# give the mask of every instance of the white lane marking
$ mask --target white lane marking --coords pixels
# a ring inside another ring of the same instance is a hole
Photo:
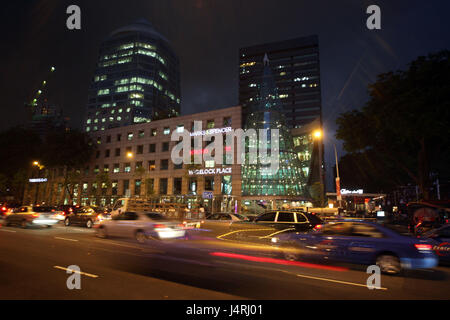
[[[316,277],[303,275],[299,274],[296,274],[297,277],[307,278],[316,280],[320,280],[325,281],[337,283],[349,285],[358,286],[367,288],[367,285],[365,285],[357,283],[343,281],[325,278]],[[388,290],[387,288],[381,287],[377,289],[384,290]]]
[[[80,240],[66,238],[60,237],[53,237],[56,239],[64,240],[69,241],[77,242]]]
[[[289,229],[284,229],[273,233],[266,236],[259,237],[260,239],[269,238],[273,236],[274,235],[285,232],[291,230],[295,230],[295,228],[287,228]]]
[[[54,266],[54,268],[63,270],[67,271],[68,270],[72,272],[73,272],[90,277],[94,278],[98,278],[100,276],[92,274],[91,274],[84,272],[71,269],[66,268],[59,266]]]
[[[94,240],[97,242],[103,243],[106,244],[110,244],[124,247],[138,249],[142,249],[142,247],[130,245],[122,244],[110,241]]]
[[[18,232],[13,230],[0,229],[0,231],[9,232],[14,233]]]
[[[362,284],[343,281],[331,279],[304,275],[276,268],[274,268],[276,269],[259,266],[253,266],[252,264],[251,268],[249,265],[249,267],[245,266],[248,269],[252,269],[257,268],[272,271],[277,271],[295,276],[299,277],[308,278],[316,280],[319,280],[332,282],[350,285],[365,287],[367,288],[367,286]],[[221,261],[220,263],[225,264],[231,265],[235,266],[235,264]],[[378,289],[384,290],[388,290],[388,288],[387,288],[382,287]],[[240,266],[240,268],[243,267],[243,266]]]

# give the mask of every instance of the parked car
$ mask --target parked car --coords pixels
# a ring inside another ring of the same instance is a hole
[[[281,248],[285,258],[289,260],[296,260],[300,258],[306,258],[366,265],[377,264],[383,273],[398,274],[404,269],[433,268],[438,264],[438,259],[433,250],[433,242],[408,236],[401,235],[392,229],[373,222],[357,221],[352,220],[327,224],[319,230],[308,233],[285,233],[272,238],[272,243]]]
[[[441,227],[431,230],[421,236],[421,238],[426,239],[430,239],[434,241],[433,249],[439,258],[439,262],[450,263],[450,224],[446,224]]]
[[[65,215],[64,224],[66,226],[75,225],[79,225],[84,226],[88,228],[92,228],[95,224],[101,221],[110,219],[110,214],[103,211],[105,210],[100,210],[100,212],[96,212],[94,208],[87,206],[78,207],[73,209],[70,213]]]
[[[271,211],[261,214],[252,221],[232,221],[228,231],[218,237],[222,239],[250,242],[265,243],[269,244],[271,238],[274,234],[278,234],[286,232],[308,232],[316,228],[320,228],[324,223],[319,217],[312,213],[288,211],[284,210],[280,210],[276,211]]]
[[[62,211],[65,214],[63,215],[67,215],[71,213],[74,209],[79,208],[80,208],[80,205],[60,205],[59,207],[58,205],[58,210]]]
[[[272,211],[265,213],[261,214],[255,218],[253,222],[248,223],[258,225],[258,227],[264,226],[265,227],[271,227],[277,229],[291,229],[296,231],[303,232],[308,231],[313,229],[317,226],[320,226],[325,223],[316,215],[312,213],[303,212],[297,211],[278,211]],[[235,225],[237,228],[238,224]]]
[[[24,228],[26,228],[29,226],[45,226],[50,227],[59,221],[54,217],[55,213],[55,207],[39,206],[23,206],[16,209],[10,214],[4,217],[3,225],[7,226],[12,225],[19,225]]]
[[[185,236],[186,232],[184,225],[172,220],[168,219],[159,213],[147,212],[134,212],[126,211],[113,216],[111,220],[105,220],[94,226],[97,236],[102,238],[113,237],[135,238],[138,242],[142,243],[149,239],[171,239],[183,237]]]

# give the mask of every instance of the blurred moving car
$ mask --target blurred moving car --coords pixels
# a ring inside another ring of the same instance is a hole
[[[105,220],[93,227],[96,229],[96,235],[101,238],[116,237],[135,238],[138,242],[143,243],[148,239],[173,239],[183,237],[187,234],[183,224],[166,218],[161,213],[145,212],[134,212],[126,211],[116,215],[114,215],[111,220]]]
[[[439,262],[450,263],[450,224],[446,224],[441,227],[431,230],[421,236],[421,238],[426,239],[430,239],[434,241],[433,249],[439,258]]]
[[[372,222],[358,221],[344,221],[325,225],[320,230],[309,233],[287,233],[272,238],[272,243],[283,250],[285,258],[289,260],[297,260],[299,257],[367,265],[377,264],[383,273],[392,274],[398,274],[404,269],[433,268],[438,264],[438,259],[433,250],[433,242],[402,235],[387,227]]]
[[[235,213],[213,213],[215,214],[211,214],[206,217],[206,222],[212,222],[210,221],[225,223],[230,223],[233,221],[250,221],[250,219],[242,215]]]
[[[87,206],[82,207],[78,207],[73,209],[70,213],[65,216],[64,223],[65,226],[76,225],[80,225],[84,226],[88,228],[93,228],[94,224],[98,223],[102,221],[111,219],[110,213],[105,213],[105,209],[95,210],[94,208]]]
[[[55,208],[46,206],[23,206],[14,210],[11,214],[7,215],[4,219],[3,225],[7,226],[12,225],[19,225],[24,228],[26,228],[29,226],[45,226],[50,227],[59,221],[54,217],[55,213]]]

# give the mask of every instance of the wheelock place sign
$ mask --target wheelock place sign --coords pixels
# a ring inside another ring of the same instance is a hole
[[[204,169],[188,170],[190,176],[191,175],[206,175],[225,174],[231,174],[232,172],[232,168],[230,167],[226,167],[228,168],[216,168]]]

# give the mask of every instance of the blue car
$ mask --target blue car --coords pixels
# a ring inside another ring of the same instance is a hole
[[[398,274],[404,269],[411,269],[434,268],[438,263],[438,258],[433,250],[433,240],[420,239],[402,235],[390,228],[374,223],[354,220],[352,221],[341,221],[324,225],[319,230],[308,233],[300,233],[296,232],[288,233],[272,238],[272,243],[281,249],[286,260],[296,260],[300,258],[316,258],[322,261],[332,261],[368,265],[377,264],[383,273],[392,274]]]
[[[446,263],[450,263],[450,224],[447,223],[439,228],[433,229],[422,235],[421,238],[428,239],[435,241],[435,246],[434,244],[433,249],[438,256],[440,262]]]

